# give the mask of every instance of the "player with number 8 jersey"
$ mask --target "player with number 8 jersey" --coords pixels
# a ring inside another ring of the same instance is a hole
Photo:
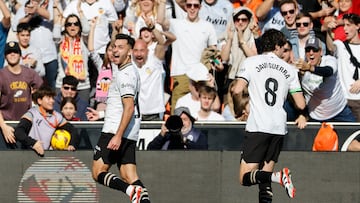
[[[298,73],[296,69],[277,56],[274,52],[268,52],[260,55],[249,57],[243,62],[237,75],[237,78],[240,78],[248,82],[248,89],[250,96],[250,113],[247,121],[246,130],[250,132],[259,131],[266,133],[279,134],[286,135],[286,113],[283,106],[289,91],[291,93],[302,92],[298,77]]]
[[[236,76],[237,78],[235,86],[232,90],[234,94],[234,103],[238,103],[243,91],[248,88],[250,100],[250,111],[246,126],[246,133],[244,138],[240,162],[240,183],[245,186],[259,184],[259,203],[268,203],[272,202],[272,191],[271,182],[278,183],[285,188],[287,195],[291,198],[295,198],[295,188],[292,182],[289,168],[283,168],[281,171],[273,172],[275,164],[278,160],[284,137],[287,132],[286,125],[286,113],[283,106],[288,93],[292,95],[295,105],[301,110],[305,109],[305,103],[296,69],[281,59],[284,52],[284,46],[286,43],[286,37],[279,31],[272,29],[264,33],[261,40],[264,52],[263,54],[246,58],[242,64]]]

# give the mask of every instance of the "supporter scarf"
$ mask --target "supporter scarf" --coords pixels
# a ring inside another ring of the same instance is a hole
[[[78,37],[74,40],[66,36],[60,45],[60,51],[62,67],[64,68],[65,75],[71,75],[75,77],[80,81],[84,81],[86,78],[86,71],[84,67],[82,54],[81,47],[81,42],[79,37]]]

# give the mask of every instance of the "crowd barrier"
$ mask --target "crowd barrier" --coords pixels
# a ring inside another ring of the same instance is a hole
[[[238,181],[239,160],[240,152],[236,151],[211,151],[137,151],[137,160],[138,172],[143,182],[148,189],[153,203],[251,203],[258,202],[257,186],[247,187],[241,186]],[[38,157],[34,152],[25,150],[19,151],[8,151],[1,151],[0,162],[0,175],[1,179],[0,202],[9,203],[19,202],[24,203],[34,202],[59,203],[71,202],[86,203],[111,203],[120,202],[125,203],[130,202],[128,197],[121,192],[106,187],[94,182],[91,177],[91,171],[92,151],[86,150],[73,152],[57,151],[47,151],[44,157]],[[360,153],[354,152],[324,152],[284,151],[280,155],[276,170],[286,167],[291,169],[294,184],[297,190],[295,199],[289,199],[286,194],[284,188],[277,184],[273,184],[274,202],[279,203],[347,203],[360,202]],[[111,167],[111,172],[118,174],[116,167]]]
[[[240,150],[245,131],[245,122],[196,122],[195,126],[207,134],[209,150],[226,150],[230,151],[234,150],[236,151]],[[314,138],[321,125],[320,123],[314,122],[309,122],[306,128],[300,130],[294,123],[290,122],[288,124],[288,133],[285,137],[283,148],[284,151],[311,151]],[[79,130],[81,137],[79,149],[86,150],[93,149],[97,142],[98,138],[100,135],[103,122],[99,121],[100,122],[72,122]],[[141,123],[140,137],[137,144],[139,150],[146,150],[147,145],[153,138],[159,134],[162,122],[151,122],[145,121]],[[360,133],[360,123],[331,123],[336,130],[339,138],[339,150],[349,137],[354,134]],[[6,150],[3,139],[0,139],[0,150]],[[8,122],[8,124],[15,126],[18,122]]]

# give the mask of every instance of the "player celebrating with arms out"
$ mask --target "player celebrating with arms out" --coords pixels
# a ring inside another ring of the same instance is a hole
[[[113,62],[119,67],[109,88],[106,108],[105,113],[104,124],[100,138],[95,148],[94,159],[92,169],[92,173],[94,180],[108,187],[124,192],[129,196],[132,203],[150,203],[149,197],[146,189],[139,179],[136,170],[135,149],[140,127],[140,118],[137,103],[140,86],[140,79],[136,67],[131,62],[131,58],[132,50],[135,44],[134,39],[127,35],[123,34],[116,35],[113,47]],[[109,172],[111,165],[116,163],[117,164],[121,178]],[[100,113],[94,110],[88,113],[89,120],[97,120]]]
[[[234,98],[234,102],[239,102],[238,98],[240,98],[246,86],[248,86],[250,101],[250,111],[246,126],[247,133],[244,140],[240,164],[240,183],[245,186],[249,186],[259,184],[259,203],[266,203],[272,202],[272,194],[271,183],[274,182],[281,184],[286,190],[289,197],[294,199],[295,193],[295,188],[292,183],[289,169],[285,168],[278,172],[273,172],[275,163],[277,162],[283,142],[284,136],[287,132],[286,127],[286,112],[282,107],[289,91],[292,96],[297,107],[302,111],[305,107],[305,100],[302,93],[301,88],[296,70],[280,58],[284,51],[284,46],[286,43],[286,37],[279,31],[271,29],[263,33],[262,40],[264,48],[264,53],[260,55],[249,57],[243,62],[237,75],[237,81],[233,89],[235,94]]]

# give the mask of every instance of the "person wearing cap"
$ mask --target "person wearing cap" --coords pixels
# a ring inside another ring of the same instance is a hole
[[[167,19],[159,14],[165,14],[165,6],[163,10],[158,12],[158,16],[157,20],[162,26],[164,30],[168,30],[174,34],[177,39],[172,44],[171,70],[170,74],[173,80],[173,86],[171,100],[171,105],[172,107],[171,112],[172,114],[178,99],[189,92],[189,80],[186,75],[190,70],[196,68],[191,65],[200,62],[202,53],[205,48],[211,48],[216,49],[217,42],[217,38],[215,30],[212,24],[199,18],[199,11],[201,7],[201,0],[185,0],[185,4],[179,5],[184,7],[187,13],[186,19]]]
[[[21,56],[21,50],[18,42],[11,41],[6,44],[5,49],[5,57],[7,64],[4,68],[0,70],[0,125],[7,147],[12,147],[8,145],[15,144],[16,141],[13,133],[14,129],[10,125],[5,124],[5,120],[8,121],[16,121],[20,120],[21,116],[32,106],[32,93],[42,85],[43,81],[41,77],[32,69],[26,67],[20,64]]]
[[[338,62],[339,77],[340,83],[345,93],[345,97],[347,100],[348,104],[356,118],[357,122],[360,122],[360,77],[359,79],[360,55],[360,16],[353,13],[343,15],[344,24],[344,28],[346,36],[346,41],[345,43],[339,40],[335,40],[334,43],[328,31],[327,37],[330,50],[334,51],[336,57]],[[355,65],[356,63],[354,59],[350,59],[350,55],[348,50],[345,45],[347,43],[353,55],[357,61],[358,65]]]
[[[6,41],[8,34],[9,29],[11,25],[11,14],[6,4],[5,5],[5,1],[1,1],[0,4],[0,8],[2,16],[3,16],[1,21],[0,24],[0,69],[3,68],[4,60],[4,49]]]
[[[86,114],[89,104],[79,96],[77,88],[79,81],[74,76],[68,75],[69,76],[65,76],[62,80],[62,85],[60,89],[60,92],[56,95],[55,100],[54,109],[59,112],[61,112],[61,103],[64,98],[69,97],[74,98],[76,102],[77,109],[75,117],[79,117],[81,121],[86,121],[88,120]]]
[[[199,63],[192,65],[193,69],[191,70],[186,74],[189,79],[189,88],[190,92],[183,96],[178,99],[176,104],[175,107],[176,108],[183,106],[188,107],[192,116],[195,117],[197,116],[197,112],[199,111],[201,106],[200,103],[199,97],[199,93],[198,91],[200,87],[207,85],[213,87],[215,83],[214,78],[208,71],[208,70],[202,63]],[[214,102],[211,107],[213,111],[218,111],[220,108],[220,100],[218,96],[217,95]]]
[[[174,110],[174,115],[170,116],[166,122],[166,123],[162,125],[160,134],[152,140],[149,144],[147,148],[149,150],[164,150],[173,149],[176,145],[176,149],[197,150],[208,150],[208,140],[207,135],[202,132],[194,127],[195,118],[191,116],[189,109],[186,107],[179,107]],[[180,135],[181,139],[173,139]]]
[[[252,14],[251,10],[245,7],[239,7],[233,12],[233,16],[232,21],[229,22],[227,26],[227,35],[222,43],[221,52],[221,58],[223,62],[227,64],[229,69],[227,75],[226,88],[235,78],[235,76],[239,69],[240,65],[247,57],[257,55],[257,49],[255,43],[255,37],[251,29],[256,24],[253,13]]]
[[[354,122],[355,119],[350,109],[347,105],[346,99],[338,77],[338,71],[336,58],[329,55],[322,55],[321,41],[317,38],[310,38],[306,41],[305,50],[306,62],[296,63],[296,66],[299,70],[302,76],[301,78],[301,82],[307,104],[310,121],[327,122],[332,122],[336,121],[345,122]]]

